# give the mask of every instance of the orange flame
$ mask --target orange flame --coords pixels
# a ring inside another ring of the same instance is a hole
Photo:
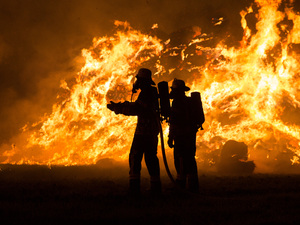
[[[65,91],[59,102],[53,106],[52,114],[46,116],[39,122],[25,129],[29,136],[26,147],[15,147],[2,155],[4,162],[54,164],[91,164],[104,157],[112,157],[116,159],[126,159],[134,131],[136,119],[115,114],[106,109],[106,105],[110,100],[121,101],[130,99],[132,79],[139,67],[146,66],[155,71],[154,78],[156,82],[165,79],[169,81],[176,76],[174,72],[179,71],[193,91],[201,91],[206,117],[205,130],[198,133],[198,146],[197,161],[214,163],[212,154],[227,140],[232,139],[245,142],[249,147],[251,159],[264,163],[270,160],[276,161],[281,153],[289,153],[291,164],[299,164],[300,150],[300,125],[292,117],[288,119],[289,110],[300,110],[299,81],[299,53],[292,48],[300,42],[300,15],[294,12],[289,3],[280,12],[281,0],[256,0],[257,12],[256,32],[248,27],[246,16],[254,11],[252,6],[241,12],[241,25],[244,30],[244,36],[238,48],[228,48],[223,41],[214,47],[201,44],[214,38],[202,32],[200,27],[187,45],[171,46],[169,40],[164,42],[153,36],[147,35],[135,30],[126,22],[115,21],[115,25],[120,27],[113,37],[94,38],[92,47],[81,51],[86,63],[76,77],[76,84],[69,86],[68,81],[61,81],[61,87]],[[196,56],[204,58],[206,63],[199,63],[192,59]],[[174,67],[167,63],[175,57],[178,62]],[[28,149],[22,155],[19,148]],[[28,153],[31,151],[39,152],[39,154]],[[165,134],[168,128],[164,124]],[[217,25],[221,25],[222,17]],[[286,21],[293,21],[291,25]],[[156,23],[152,28],[157,28]]]

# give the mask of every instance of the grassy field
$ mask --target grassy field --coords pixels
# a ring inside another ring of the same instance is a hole
[[[59,167],[0,165],[0,212],[1,224],[171,224],[282,224],[299,224],[300,216],[300,175],[256,174],[249,176],[222,176],[215,174],[199,174],[200,188],[200,194],[193,194],[175,189],[167,177],[162,174],[163,193],[161,197],[153,197],[147,192],[149,180],[146,172],[142,177],[142,196],[138,198],[133,198],[127,195],[128,181],[128,172],[126,167],[107,167],[85,166]]]

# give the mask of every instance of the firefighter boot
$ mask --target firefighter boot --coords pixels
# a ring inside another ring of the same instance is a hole
[[[187,188],[190,192],[195,193],[199,193],[199,185],[198,176],[193,174],[194,175],[188,175],[187,178],[188,182],[187,183]]]
[[[130,179],[129,182],[129,195],[132,196],[139,196],[140,194],[140,179]]]
[[[186,188],[186,176],[183,174],[177,174],[177,177],[175,182],[177,186],[178,187],[184,189]]]
[[[151,186],[150,191],[152,195],[157,196],[161,194],[161,182],[159,177],[151,177],[150,180],[150,184]]]

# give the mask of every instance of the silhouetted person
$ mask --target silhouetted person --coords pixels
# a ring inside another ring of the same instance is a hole
[[[196,134],[198,130],[199,126],[194,120],[193,113],[193,107],[196,107],[192,103],[191,97],[187,97],[185,94],[186,91],[190,90],[190,88],[186,86],[184,81],[175,78],[173,82],[171,87],[170,98],[173,99],[171,110],[170,121],[169,137],[168,142],[169,147],[174,147],[174,160],[175,166],[177,173],[176,183],[185,189],[187,180],[187,189],[193,192],[198,192],[199,188],[197,166],[195,158],[196,148]]]
[[[154,83],[151,77],[151,71],[145,68],[141,68],[136,76],[136,80],[133,86],[133,93],[135,93],[139,88],[141,91],[136,101],[132,102],[116,103],[112,102],[106,106],[117,114],[121,113],[128,116],[137,116],[138,120],[129,156],[130,173],[129,171],[129,192],[133,195],[139,195],[140,191],[140,180],[141,162],[144,154],[147,168],[150,175],[151,187],[151,192],[158,195],[161,191],[160,170],[159,165],[159,161],[157,157],[157,149],[159,128],[158,123],[158,95],[156,87],[153,87]]]

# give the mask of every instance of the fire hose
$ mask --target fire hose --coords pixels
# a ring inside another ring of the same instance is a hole
[[[165,167],[167,174],[171,181],[175,184],[175,181],[170,171],[167,160],[164,144],[164,140],[163,131],[161,123],[159,119],[159,117],[157,117],[157,121],[159,126],[159,130],[161,145],[162,154]]]
[[[168,165],[167,160],[164,143],[164,139],[162,126],[161,122],[164,120],[168,121],[170,114],[171,109],[170,108],[170,104],[169,91],[168,82],[164,81],[162,81],[158,83],[158,88],[160,103],[159,116],[157,116],[157,121],[159,129],[161,144],[162,155],[165,167],[167,174],[172,182],[175,184],[176,184],[174,179],[171,173]]]

